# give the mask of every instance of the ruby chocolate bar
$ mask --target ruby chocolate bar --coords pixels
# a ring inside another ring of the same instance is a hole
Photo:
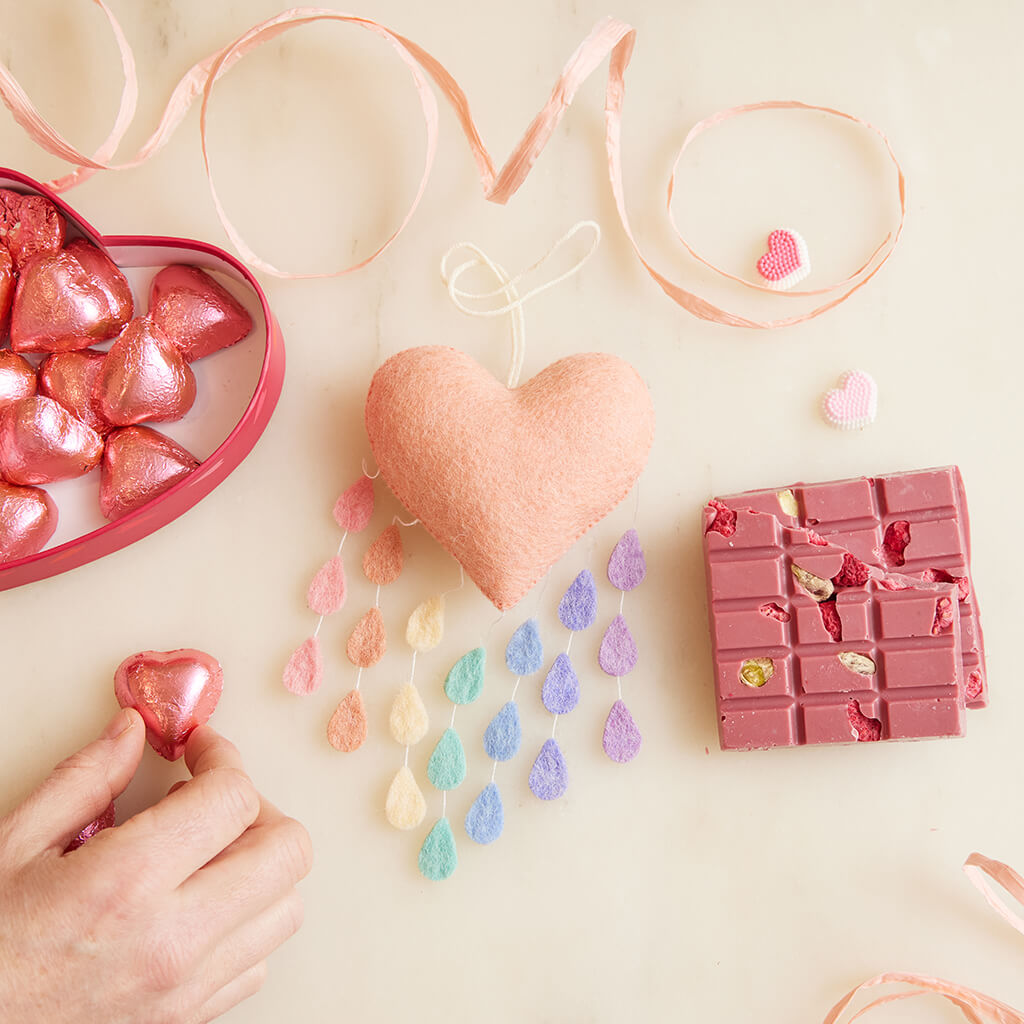
[[[962,484],[956,468],[748,493],[711,501],[705,511],[705,550],[721,744],[724,749],[962,735],[964,704],[983,705],[985,696],[982,639],[969,569],[969,532]]]

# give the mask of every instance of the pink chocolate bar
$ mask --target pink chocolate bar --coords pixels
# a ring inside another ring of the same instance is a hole
[[[711,502],[705,512],[705,545],[721,745],[726,749],[963,735],[965,702],[982,703],[983,653],[969,570],[966,507],[958,470],[948,469],[744,494]]]

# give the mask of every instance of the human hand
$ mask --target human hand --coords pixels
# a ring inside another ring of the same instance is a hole
[[[0,1018],[28,1024],[206,1024],[259,989],[266,974],[266,957],[300,927],[303,906],[295,885],[311,868],[311,845],[305,829],[259,797],[235,747],[207,725],[196,729],[186,745],[185,760],[193,778],[176,784],[163,800],[117,827],[100,832],[77,851],[63,853],[69,842],[126,788],[143,755],[145,728],[137,712],[128,708],[114,717],[101,738],[61,763],[50,777],[8,816],[0,819]]]

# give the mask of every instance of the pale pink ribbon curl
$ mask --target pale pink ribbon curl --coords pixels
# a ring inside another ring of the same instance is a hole
[[[504,205],[521,186],[584,81],[608,56],[609,66],[606,96],[606,145],[611,188],[626,236],[645,269],[671,299],[696,317],[717,323],[750,328],[779,328],[812,319],[846,300],[883,266],[900,238],[905,216],[905,179],[888,139],[868,122],[839,110],[793,101],[771,101],[729,108],[699,122],[685,138],[669,186],[669,201],[675,187],[676,170],[683,152],[698,135],[730,118],[762,110],[805,110],[840,118],[878,135],[898,175],[899,221],[862,266],[842,281],[816,290],[782,294],[807,296],[837,293],[828,301],[803,314],[776,320],[754,320],[729,312],[666,278],[643,256],[629,223],[622,179],[621,125],[626,73],[637,33],[629,25],[610,17],[599,22],[570,57],[545,104],[498,172],[473,120],[466,95],[444,66],[417,44],[370,19],[319,8],[299,8],[283,12],[247,30],[232,43],[194,65],[176,86],[156,130],[131,160],[117,164],[109,163],[132,120],[137,100],[137,77],[132,51],[115,18],[103,0],[91,0],[108,18],[120,51],[125,80],[118,115],[109,136],[91,157],[78,151],[41,116],[7,68],[0,64],[0,97],[29,136],[47,151],[77,166],[73,172],[49,183],[56,192],[68,189],[102,169],[124,169],[139,166],[163,147],[195,99],[201,97],[201,147],[215,210],[231,242],[246,262],[270,275],[283,278],[335,277],[363,268],[388,248],[409,222],[424,193],[436,152],[439,127],[437,100],[425,76],[429,76],[452,107],[473,153],[485,199]],[[215,83],[249,52],[290,29],[321,21],[341,22],[364,28],[386,39],[410,72],[419,97],[426,128],[426,145],[423,170],[413,202],[396,230],[371,255],[344,270],[321,274],[289,274],[256,255],[228,218],[214,184],[207,142],[207,111]],[[691,256],[720,275],[756,290],[766,289],[713,266],[679,236]]]
[[[938,995],[956,1006],[970,1024],[1024,1024],[1024,1013],[989,996],[953,982],[914,973],[886,972],[867,980],[849,992],[832,1008],[822,1024],[835,1024],[858,994],[868,989],[887,984],[901,984],[909,986],[910,990],[877,997],[850,1016],[847,1024],[851,1024],[874,1008],[892,1002],[929,994]],[[1024,919],[1003,900],[988,879],[995,881],[1020,905],[1024,906],[1024,879],[1009,866],[973,852],[964,863],[963,870],[991,907],[1018,932],[1024,935]]]

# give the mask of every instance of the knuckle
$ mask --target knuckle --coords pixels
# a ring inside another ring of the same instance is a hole
[[[208,774],[210,783],[215,790],[224,811],[237,819],[249,824],[256,820],[260,809],[260,796],[251,779],[242,771],[229,767],[220,767],[211,770]]]
[[[139,975],[148,991],[161,994],[175,994],[190,978],[195,966],[193,953],[187,942],[178,936],[157,933],[146,941],[140,952],[138,968]],[[173,998],[166,1002],[165,1012],[171,1015],[170,1019],[176,1021],[184,1018],[173,1015],[181,1008]]]
[[[313,858],[312,842],[306,828],[295,819],[286,818],[278,826],[278,841],[290,873],[297,881],[307,876],[312,868]]]

